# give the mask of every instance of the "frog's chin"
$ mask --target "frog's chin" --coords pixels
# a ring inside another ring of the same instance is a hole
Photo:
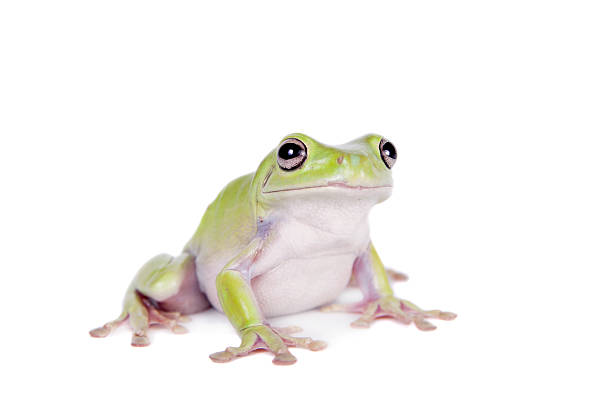
[[[330,182],[322,185],[304,186],[282,189],[276,189],[263,191],[263,194],[276,194],[296,192],[300,192],[309,190],[316,191],[328,191],[333,189],[335,190],[347,192],[368,192],[391,191],[393,187],[391,184],[370,186],[360,185],[354,185],[343,182]]]

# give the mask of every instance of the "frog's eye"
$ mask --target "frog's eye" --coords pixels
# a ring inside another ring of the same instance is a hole
[[[305,161],[307,157],[307,149],[305,144],[299,140],[294,138],[291,138],[284,141],[278,149],[277,160],[279,165],[283,170],[290,171],[295,170],[301,166]]]
[[[381,157],[387,168],[391,169],[394,165],[397,159],[397,152],[395,147],[392,143],[387,140],[383,138],[380,142],[379,147]]]

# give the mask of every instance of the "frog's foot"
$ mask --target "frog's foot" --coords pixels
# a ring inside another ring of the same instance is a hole
[[[273,328],[267,325],[260,324],[243,329],[240,333],[242,340],[240,347],[229,347],[224,351],[209,355],[212,361],[220,363],[224,363],[229,362],[237,358],[246,356],[258,350],[267,350],[271,352],[275,355],[273,363],[279,365],[289,365],[293,364],[298,360],[289,352],[288,347],[295,347],[308,349],[312,351],[318,351],[326,348],[326,343],[321,341],[316,341],[306,337],[293,337],[289,335],[301,330],[295,327],[283,328]]]
[[[187,332],[186,328],[180,324],[191,320],[186,316],[184,316],[177,312],[169,312],[161,310],[148,298],[138,293],[134,293],[130,300],[126,303],[124,310],[118,318],[98,328],[94,329],[89,332],[92,337],[100,338],[108,336],[113,330],[127,320],[128,320],[133,333],[131,346],[142,347],[150,345],[150,341],[147,335],[147,328],[152,327],[161,326],[166,328],[177,334],[183,334]]]
[[[359,328],[366,328],[370,326],[372,322],[378,318],[385,317],[391,317],[403,323],[407,324],[414,323],[417,328],[424,331],[434,330],[436,327],[426,319],[452,320],[456,318],[456,314],[449,312],[443,312],[439,310],[433,310],[427,311],[421,309],[409,301],[399,299],[393,296],[386,296],[372,301],[365,301],[351,305],[342,305],[336,304],[323,307],[321,310],[325,312],[339,312],[360,313],[363,315],[351,324],[352,327]]]

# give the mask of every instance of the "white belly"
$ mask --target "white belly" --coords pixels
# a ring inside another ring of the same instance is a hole
[[[333,301],[347,285],[350,279],[355,256],[351,254],[345,254],[308,258],[298,258],[287,260],[274,269],[261,274],[252,280],[252,287],[264,315],[269,317],[305,311]]]
[[[275,316],[308,310],[334,301],[348,284],[355,259],[363,252],[369,243],[369,230],[366,219],[359,223],[354,223],[348,231],[328,230],[290,218],[284,220],[268,238],[267,248],[261,253],[252,269],[252,286],[264,316]]]

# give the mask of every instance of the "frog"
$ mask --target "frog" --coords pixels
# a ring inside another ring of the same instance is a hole
[[[424,310],[411,302],[395,296],[391,283],[407,276],[384,265],[370,237],[369,216],[371,209],[391,196],[393,188],[392,170],[398,159],[397,149],[393,143],[378,134],[368,134],[340,146],[325,145],[302,133],[286,135],[262,161],[256,171],[231,181],[207,208],[196,231],[178,256],[162,254],[152,258],[139,270],[126,291],[120,315],[115,319],[89,332],[92,337],[105,337],[126,321],[132,333],[132,347],[149,346],[148,330],[154,326],[162,326],[179,335],[187,331],[183,323],[189,320],[189,315],[213,308],[225,315],[240,337],[240,344],[209,355],[213,362],[226,363],[264,349],[271,352],[276,365],[290,365],[298,361],[289,349],[294,347],[317,351],[326,348],[326,342],[306,337],[296,337],[297,327],[273,327],[269,318],[317,309],[326,312],[346,312],[360,315],[351,325],[357,328],[368,328],[376,319],[384,317],[427,331],[435,329],[430,319],[453,320],[456,314],[439,310]],[[351,305],[334,303],[347,286],[358,286],[364,299]]]

